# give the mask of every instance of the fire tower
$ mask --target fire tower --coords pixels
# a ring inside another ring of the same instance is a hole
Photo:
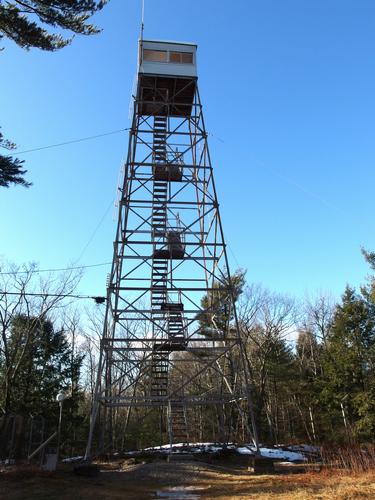
[[[176,42],[141,40],[139,44],[137,86],[120,202],[112,266],[108,282],[106,310],[87,452],[90,458],[94,430],[99,410],[103,413],[99,423],[102,427],[102,435],[111,431],[113,408],[146,408],[151,412],[159,412],[161,424],[171,443],[190,441],[189,409],[195,406],[217,405],[224,410],[228,405],[242,412],[250,415],[247,436],[257,441],[252,415],[247,366],[245,362],[236,313],[234,291],[229,271],[225,245],[197,82],[196,44]]]

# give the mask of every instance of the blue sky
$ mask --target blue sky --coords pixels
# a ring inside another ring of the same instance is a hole
[[[145,37],[198,42],[199,81],[222,215],[232,268],[248,268],[248,280],[261,283],[272,290],[298,296],[324,289],[340,296],[346,283],[358,285],[369,271],[360,253],[360,246],[375,250],[374,218],[375,102],[375,5],[374,1],[322,0],[239,0],[231,2],[208,0],[146,0]],[[141,1],[113,0],[95,19],[104,31],[96,37],[77,37],[70,46],[56,53],[45,53],[35,49],[27,52],[6,41],[0,56],[1,85],[0,102],[2,132],[17,143],[20,151],[129,127],[129,103],[135,72]],[[111,261],[116,209],[110,204],[115,198],[120,166],[126,154],[127,136],[123,133],[88,141],[21,155],[26,160],[27,176],[34,184],[28,191],[18,187],[0,191],[0,256],[18,263],[37,260],[42,268],[63,267],[81,258],[79,264],[93,264]],[[82,293],[103,294],[108,266],[87,270],[80,288]]]

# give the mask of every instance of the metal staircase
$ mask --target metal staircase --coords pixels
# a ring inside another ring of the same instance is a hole
[[[164,180],[156,180],[154,174],[153,189],[152,214],[152,225],[154,246],[153,253],[154,259],[169,259],[169,252],[166,246],[167,222],[168,181]],[[159,166],[165,166],[167,162],[167,116],[154,116],[153,148],[153,162],[155,166],[154,171]],[[154,264],[153,269],[154,272]]]
[[[170,442],[171,444],[182,443],[189,443],[188,434],[186,412],[185,407],[183,403],[180,399],[171,399],[169,403],[169,422]]]
[[[153,397],[160,398],[167,397],[168,393],[168,372],[169,356],[169,352],[163,351],[155,351],[152,353],[151,368],[151,394]]]
[[[168,397],[168,373],[169,357],[171,352],[185,349],[185,329],[181,299],[176,303],[168,301],[168,279],[171,280],[169,265],[170,259],[183,257],[184,251],[179,233],[174,230],[168,230],[167,217],[167,208],[169,183],[178,179],[168,174],[168,181],[165,176],[170,166],[167,161],[167,128],[168,122],[166,116],[154,116],[153,145],[153,158],[154,170],[152,209],[152,231],[153,251],[151,285],[151,310],[153,322],[153,338],[158,340],[154,342],[151,360],[151,396],[160,397]],[[178,404],[175,402],[173,408]]]
[[[154,343],[151,361],[151,396],[158,398],[165,398],[168,394],[168,382],[169,350],[163,345],[166,335],[165,331],[167,325],[166,316],[163,306],[167,301],[168,252],[165,247],[166,243],[167,221],[167,213],[168,181],[153,180],[152,217],[152,231],[153,251],[151,285],[151,311],[153,322],[153,337],[161,340]],[[155,116],[154,121],[153,146],[153,161],[155,165],[166,164],[166,158],[167,118]]]
[[[169,301],[167,296],[167,302],[163,305],[163,309],[167,311],[168,337],[170,341],[170,349],[174,351],[184,350],[186,346],[185,335],[185,331],[186,327],[183,315],[183,305],[181,301],[174,303]]]

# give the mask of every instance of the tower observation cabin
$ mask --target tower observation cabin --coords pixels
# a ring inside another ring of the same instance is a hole
[[[197,76],[196,57],[197,46],[191,43],[151,40],[139,40],[138,74],[138,101],[140,105],[138,110],[141,115],[148,115],[178,117],[190,116],[195,93]]]

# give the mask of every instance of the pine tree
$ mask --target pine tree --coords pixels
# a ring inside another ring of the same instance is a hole
[[[342,298],[342,303],[337,306],[333,321],[328,337],[323,366],[325,375],[325,385],[322,390],[322,401],[331,406],[335,411],[333,425],[343,424],[341,412],[346,412],[346,418],[351,426],[354,434],[363,439],[373,438],[375,434],[375,321],[373,306],[361,295],[356,294],[354,289],[347,287]]]
[[[43,0],[15,0],[11,2],[0,2],[0,39],[4,37],[10,38],[21,47],[28,49],[34,47],[44,50],[53,51],[64,47],[70,43],[73,38],[65,38],[60,34],[49,32],[45,26],[49,26],[72,32],[73,34],[90,35],[100,32],[97,27],[87,22],[88,18],[103,8],[108,0],[56,0],[52,2],[47,2]]]
[[[26,187],[30,187],[32,184],[26,181],[23,176],[27,171],[21,168],[24,162],[16,158],[12,158],[11,156],[6,156],[0,155],[0,186],[9,188],[11,184],[20,185]]]
[[[60,34],[48,31],[48,27],[60,29],[74,34],[87,35],[97,34],[101,31],[94,25],[86,22],[91,16],[102,9],[108,0],[56,0],[50,3],[43,0],[18,0],[4,2],[0,0],[0,39],[5,38],[11,39],[19,46],[25,49],[36,48],[48,51],[55,51],[64,47],[71,43],[73,37],[65,38]],[[5,155],[0,154],[0,187],[8,187],[12,184],[27,187],[32,185],[22,177],[27,172],[22,167],[24,161]],[[15,149],[15,144],[5,140],[0,131],[0,148]]]
[[[297,366],[291,349],[283,336],[271,328],[258,324],[248,333],[247,352],[252,364],[254,404],[259,435],[262,442],[274,444],[290,437],[288,433],[285,412],[292,395],[296,392]]]
[[[28,183],[23,177],[27,170],[22,169],[23,161],[8,155],[0,155],[0,187],[9,187],[11,184],[20,185],[27,187],[31,186],[31,183]],[[11,150],[15,149],[16,145],[12,142],[5,139],[3,135],[0,130],[0,148]]]
[[[41,318],[31,318],[21,315],[13,319],[11,329],[11,337],[9,343],[9,351],[15,351],[15,356],[13,360],[14,365],[20,364],[16,377],[12,384],[7,411],[23,415],[38,414],[42,415],[47,419],[56,415],[57,407],[54,396],[61,390],[70,390],[72,385],[72,379],[77,387],[83,357],[78,355],[72,356],[71,347],[63,332],[55,329],[51,321]],[[79,399],[79,391],[75,390],[73,394],[73,399]],[[77,401],[71,400],[70,405],[77,404]]]
[[[209,291],[207,295],[202,298],[201,303],[202,309],[209,310],[199,315],[197,319],[199,319],[201,328],[201,333],[209,337],[211,333],[212,329],[219,331],[223,334],[227,332],[234,318],[232,309],[231,308],[232,300],[237,301],[243,290],[245,282],[245,276],[246,272],[242,270],[238,270],[230,277],[224,272],[222,282],[216,281],[213,285],[213,290]]]

